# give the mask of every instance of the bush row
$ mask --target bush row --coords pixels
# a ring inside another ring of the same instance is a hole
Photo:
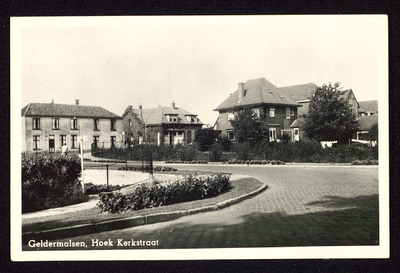
[[[170,181],[161,183],[151,186],[140,185],[133,192],[125,194],[119,192],[108,195],[101,195],[100,200],[97,205],[103,212],[115,213],[132,210],[137,210],[168,205],[207,198],[215,196],[225,192],[231,189],[230,175],[226,174],[218,174],[220,175],[206,176],[193,176],[191,175],[175,181]]]
[[[227,161],[229,162],[225,162],[225,164],[239,164],[256,165],[265,165],[269,164],[274,165],[285,165],[285,162],[278,160],[238,160],[235,159],[231,160]]]
[[[175,161],[173,160],[169,161],[164,162],[166,163],[171,164],[208,164],[208,162],[207,161],[197,160],[187,161],[177,160]]]
[[[81,184],[79,180],[81,173],[81,168],[79,159],[74,157],[61,158],[45,157],[40,156],[37,158],[31,158],[22,161],[22,209],[23,213],[68,205],[81,202],[85,200]]]
[[[379,164],[378,160],[354,160],[356,161],[352,161],[351,164],[352,165],[377,165]]]
[[[125,167],[119,167],[118,170],[123,170],[136,171],[140,171],[149,170],[150,168],[149,166],[135,165],[131,166]],[[177,171],[177,169],[175,168],[164,166],[154,166],[153,169],[153,171],[165,172],[170,171]]]

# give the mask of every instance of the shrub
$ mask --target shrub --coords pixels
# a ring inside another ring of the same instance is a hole
[[[245,142],[239,143],[241,142],[236,142],[234,145],[234,150],[237,156],[237,159],[242,160],[249,160],[253,159],[253,152],[251,146],[249,142]]]
[[[62,206],[84,201],[84,197],[79,179],[81,172],[81,167],[78,159],[71,157],[63,158],[41,157],[34,159],[22,160],[22,212],[28,212],[35,211],[49,208]]]
[[[183,161],[192,161],[196,159],[197,157],[198,149],[197,151],[197,147],[194,143],[193,145],[181,146],[180,145],[176,147],[179,149],[180,157],[180,159]]]
[[[219,161],[222,155],[223,148],[222,144],[217,142],[212,145],[210,149],[210,155],[209,153],[210,160],[211,162],[215,162]]]
[[[140,185],[133,192],[125,194],[119,193],[120,192],[100,196],[100,200],[97,206],[104,212],[116,213],[131,210],[137,210],[168,205],[211,197],[218,195],[227,191],[231,188],[230,176],[226,174],[219,174],[221,175],[205,176],[188,176],[176,181],[171,181],[150,186]]]

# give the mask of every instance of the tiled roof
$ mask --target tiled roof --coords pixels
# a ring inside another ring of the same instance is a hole
[[[364,109],[365,111],[369,111],[378,112],[378,101],[376,100],[372,100],[368,101],[363,101],[359,102],[360,107]]]
[[[318,87],[316,84],[312,83],[308,83],[306,84],[294,85],[292,86],[280,87],[281,90],[292,99],[296,101],[308,100],[313,94]]]
[[[290,128],[299,128],[303,126],[305,121],[306,120],[302,117],[300,117],[296,119],[290,126]]]
[[[161,107],[146,109],[132,109],[132,112],[139,118],[147,125],[153,125],[166,124],[171,123],[167,119],[166,115],[173,115],[179,117],[179,124],[193,124],[202,125],[203,123],[197,118],[197,122],[191,122],[187,121],[186,116],[198,116],[191,113],[181,108],[177,107],[174,108],[170,107],[163,107],[159,106]]]
[[[371,116],[362,116],[358,122],[359,126],[358,127],[358,131],[362,131],[369,130],[373,124],[378,123],[378,115],[373,115]]]
[[[23,116],[46,117],[66,117],[89,118],[111,118],[122,119],[122,117],[111,112],[101,107],[97,106],[71,105],[64,104],[44,103],[31,103],[22,108],[21,115]]]
[[[298,103],[292,99],[278,88],[263,78],[249,80],[244,83],[244,89],[246,94],[241,101],[238,101],[238,89],[232,94],[214,110],[216,111],[232,109],[236,107],[257,105],[264,104],[280,105],[293,106],[298,106]]]

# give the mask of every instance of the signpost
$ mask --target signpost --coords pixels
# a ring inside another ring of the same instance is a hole
[[[81,161],[81,170],[82,184],[82,188],[83,194],[85,194],[84,187],[84,181],[83,164],[83,143],[84,139],[87,140],[87,136],[86,135],[84,136],[80,136],[80,143],[81,141],[80,145]]]

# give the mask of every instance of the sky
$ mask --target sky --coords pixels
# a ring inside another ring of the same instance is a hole
[[[20,53],[17,58],[11,59],[12,65],[20,66],[17,89],[21,91],[21,108],[33,102],[72,104],[78,99],[81,105],[91,105],[100,106],[121,116],[127,106],[150,108],[161,106],[170,106],[172,101],[179,107],[197,115],[203,123],[213,125],[219,114],[213,110],[237,89],[238,83],[257,78],[264,78],[278,87],[314,82],[318,85],[331,82],[340,82],[344,88],[353,90],[358,101],[377,100],[379,93],[387,93],[386,79],[387,65],[387,20],[385,16],[362,15],[343,16],[332,15],[328,16],[208,16],[94,17],[30,17],[12,21],[11,27],[21,31],[13,32],[16,42],[12,44],[12,52]]]

